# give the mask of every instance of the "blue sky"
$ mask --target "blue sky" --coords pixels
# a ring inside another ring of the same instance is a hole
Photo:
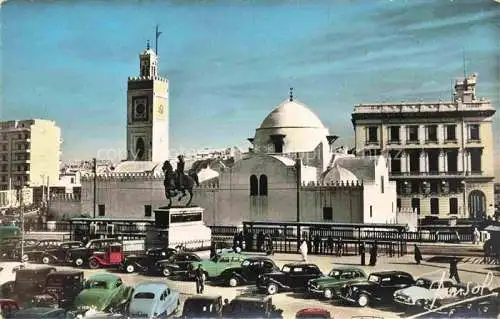
[[[125,150],[126,128],[126,77],[138,75],[138,53],[143,50],[147,39],[153,40],[155,24],[160,24],[160,73],[170,79],[170,140],[172,150],[239,145],[247,147],[246,138],[251,137],[265,116],[288,95],[288,87],[294,86],[296,98],[310,106],[332,133],[342,136],[339,143],[353,144],[353,131],[349,116],[355,103],[425,99],[434,100],[450,98],[452,79],[463,75],[463,51],[466,57],[467,71],[479,73],[478,95],[491,99],[496,106],[500,101],[500,5],[492,0],[463,0],[407,1],[401,0],[339,1],[237,1],[8,1],[2,6],[2,119],[36,118],[54,119],[61,126],[64,140],[63,160],[90,159],[102,148]],[[500,138],[496,139],[496,147],[500,150]]]

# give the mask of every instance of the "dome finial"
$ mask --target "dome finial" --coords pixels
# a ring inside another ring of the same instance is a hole
[[[293,101],[293,87],[290,87],[289,96],[289,100],[290,102]]]
[[[150,48],[150,42],[151,41],[147,40],[147,50],[151,49]]]

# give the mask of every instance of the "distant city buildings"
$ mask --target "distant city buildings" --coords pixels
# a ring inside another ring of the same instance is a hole
[[[390,179],[397,182],[398,208],[405,208],[414,210],[422,217],[430,215],[439,217],[482,218],[494,215],[494,202],[493,135],[492,124],[495,110],[490,101],[476,97],[476,82],[477,78],[475,74],[456,81],[453,101],[367,104],[355,105],[352,120],[355,130],[356,152],[360,155],[386,155],[389,159]]]
[[[54,121],[37,119],[32,120],[12,121],[6,121],[0,122],[0,190],[7,190],[22,185],[26,185],[33,187],[56,183],[59,179],[60,160],[61,150],[61,131]]]

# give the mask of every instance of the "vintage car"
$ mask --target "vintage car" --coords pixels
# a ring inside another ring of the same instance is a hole
[[[112,244],[121,244],[121,241],[118,239],[108,238],[110,239],[94,239],[89,241],[85,246],[86,247],[76,248],[70,249],[67,258],[66,262],[73,263],[75,267],[80,267],[84,265],[84,263],[88,261],[94,252],[99,251],[104,252],[106,247]]]
[[[308,281],[323,276],[323,274],[317,265],[308,263],[289,263],[291,264],[286,264],[282,267],[281,271],[277,271],[260,275],[257,279],[256,286],[260,292],[266,292],[271,295],[279,292],[292,291],[301,291],[306,290]]]
[[[14,314],[6,318],[33,319],[62,319],[67,318],[69,319],[73,317],[67,314],[66,310],[57,308],[45,307],[30,307],[32,308],[27,308],[16,311]]]
[[[94,309],[100,311],[105,311],[110,312],[125,309],[133,292],[133,288],[128,286],[124,285],[120,277],[111,273],[99,273],[92,276],[87,280],[85,281],[84,288],[76,297],[74,303],[74,307],[78,310],[85,310]]]
[[[68,254],[71,249],[81,248],[85,247],[83,243],[78,241],[65,241],[56,246],[46,249],[41,258],[41,262],[44,264],[59,263],[65,263],[68,258]]]
[[[52,249],[60,245],[62,241],[58,240],[54,240],[52,239],[50,240],[39,240],[34,246],[27,248],[24,249],[23,261],[28,261],[41,262],[44,254],[47,249]]]
[[[155,274],[160,274],[166,277],[173,276],[186,275],[189,269],[189,266],[194,262],[199,262],[203,260],[196,254],[192,252],[181,252],[173,255],[169,258],[165,260],[160,260],[155,263],[150,269],[150,273]]]
[[[327,276],[323,276],[315,279],[309,280],[307,286],[307,290],[310,295],[316,296],[320,296],[324,298],[329,299],[333,298],[342,286],[354,282],[363,281],[367,279],[366,273],[362,270],[358,268],[352,267],[337,267],[333,268]]]
[[[14,300],[10,299],[0,299],[0,315],[4,317],[9,317],[20,309],[20,305]]]
[[[31,305],[33,301],[33,297],[37,295],[42,294],[45,288],[46,279],[49,274],[53,272],[57,272],[55,268],[45,266],[43,267],[28,269],[24,268],[16,271],[15,281],[13,283],[12,288],[8,294],[8,299],[13,299],[17,301],[24,307]]]
[[[161,260],[165,260],[169,258],[177,252],[177,250],[170,248],[152,248],[147,251],[145,255],[130,255],[125,258],[122,263],[119,267],[119,269],[128,273],[132,273],[136,271],[140,271],[146,273],[150,272],[150,268],[154,266],[156,262]]]
[[[178,292],[171,290],[169,286],[162,282],[146,282],[136,286],[129,305],[129,309],[128,313],[131,318],[147,317],[148,318],[159,318],[167,317],[178,312],[180,305],[180,296]]]
[[[424,307],[428,305],[433,306],[437,305],[436,301],[446,299],[453,298],[452,289],[457,286],[452,280],[448,279],[421,277],[416,280],[415,285],[395,291],[393,296],[396,303],[407,306],[415,306]],[[436,305],[432,305],[433,302]]]
[[[104,248],[104,252],[102,251],[97,251],[93,252],[93,253],[89,259],[89,267],[92,269],[96,269],[106,267],[117,267],[121,265],[124,259],[124,255],[123,248],[122,244],[116,243],[112,243]]]
[[[222,296],[203,296],[192,296],[187,298],[184,303],[181,318],[185,319],[214,318],[222,318],[223,305]]]
[[[240,266],[236,267],[229,268],[223,271],[219,277],[218,281],[223,284],[231,287],[235,287],[239,285],[244,285],[253,284],[257,281],[257,277],[262,274],[267,273],[275,272],[280,270],[278,266],[274,262],[272,259],[265,257],[257,256],[259,257],[251,257],[246,259],[242,262]]]
[[[20,252],[21,252],[21,239],[8,239],[3,242],[0,247],[0,258],[3,260],[21,260]],[[38,240],[30,239],[24,239],[24,249],[29,250],[33,248],[37,244]]]
[[[238,296],[230,302],[226,299],[224,300],[223,313],[223,319],[252,318],[272,318],[279,319],[283,318],[282,310],[277,308],[272,302],[272,297],[268,296],[260,297],[246,297]]]
[[[411,274],[400,271],[384,271],[370,274],[367,280],[355,283],[348,284],[342,287],[339,296],[343,301],[364,307],[373,302],[392,302],[394,293],[397,290],[412,286],[416,283]]]
[[[219,255],[215,255],[212,259],[208,260],[193,262],[190,265],[189,277],[194,277],[194,270],[198,268],[198,265],[201,265],[204,271],[207,278],[214,278],[219,277],[224,270],[231,267],[239,266],[246,259],[245,255],[238,253],[230,252],[232,253],[226,253]]]
[[[51,273],[48,274],[46,279],[44,292],[34,298],[40,299],[35,303],[38,307],[42,302],[38,301],[43,299],[44,302],[49,302],[51,298],[56,305],[61,308],[70,308],[78,294],[83,290],[84,282],[84,275],[82,271],[72,270],[64,270]]]
[[[20,262],[4,262],[0,263],[0,289],[3,288],[5,283],[12,282],[13,284],[12,280],[13,274],[17,271],[21,269],[25,268],[25,264]],[[3,293],[1,290],[0,292],[3,297]]]
[[[306,308],[298,311],[295,316],[295,319],[333,319],[330,312],[328,310],[321,308]]]

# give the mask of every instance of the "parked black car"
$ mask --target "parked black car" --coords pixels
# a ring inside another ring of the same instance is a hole
[[[18,239],[11,239],[3,242],[0,248],[0,258],[3,260],[20,260],[21,246],[21,241]],[[28,239],[29,240],[24,239],[24,249],[27,250],[34,249],[32,248],[38,244],[38,240]]]
[[[152,274],[160,274],[166,277],[173,275],[187,275],[190,266],[192,262],[198,262],[202,260],[198,255],[192,252],[181,252],[171,256],[169,259],[157,261],[150,270]]]
[[[121,244],[121,241],[118,239],[108,238],[110,239],[94,239],[89,241],[85,246],[86,247],[76,248],[70,249],[67,258],[66,262],[74,264],[76,267],[80,267],[87,263],[89,259],[94,252],[99,251],[105,252],[105,250],[109,245],[114,244]]]
[[[193,318],[191,319],[207,318],[222,318],[223,304],[221,296],[203,296],[198,296],[188,297],[184,303],[181,318],[186,319]]]
[[[16,271],[15,281],[6,283],[9,287],[6,298],[16,300],[24,307],[31,304],[33,301],[33,297],[43,293],[45,289],[46,279],[49,274],[56,271],[56,269],[52,267],[39,267],[41,268],[27,269],[20,269]]]
[[[393,295],[396,290],[403,289],[414,285],[415,281],[411,274],[400,271],[384,271],[370,274],[367,280],[359,282],[348,284],[341,289],[339,297],[344,301],[364,307],[373,302],[393,302]]]
[[[252,257],[245,259],[242,263],[240,267],[236,267],[224,270],[220,276],[216,281],[223,284],[228,286],[233,287],[240,285],[255,284],[257,280],[258,276],[266,273],[279,272],[280,270],[278,266],[274,262],[272,259],[266,257],[262,257]]]
[[[83,290],[84,284],[84,275],[82,271],[72,270],[65,271],[61,271],[49,273],[47,276],[43,293],[34,297],[37,299],[43,299],[47,300],[52,299],[58,307],[67,309],[71,307],[76,296]],[[51,298],[42,298],[47,296]],[[40,306],[39,302],[36,306]]]
[[[259,291],[262,292],[266,292],[271,295],[278,292],[289,291],[305,291],[309,280],[317,278],[324,275],[323,274],[316,264],[294,263],[284,265],[281,270],[263,274],[258,276],[256,284]]]
[[[119,267],[120,270],[128,273],[132,273],[136,271],[145,272],[149,272],[149,269],[154,266],[157,261],[167,259],[178,251],[174,249],[170,248],[152,248],[147,251],[145,255],[131,255],[127,256]]]
[[[244,297],[238,296],[230,302],[226,299],[224,300],[223,315],[223,319],[252,318],[268,318],[279,319],[283,318],[283,311],[279,309],[272,303],[272,299],[270,296],[260,297]]]
[[[41,262],[45,252],[46,251],[50,249],[54,249],[60,245],[62,241],[60,240],[41,240],[35,245],[27,249],[25,247],[24,252],[23,261],[28,261]]]
[[[42,254],[41,261],[43,264],[60,263],[65,263],[68,258],[69,253],[71,249],[81,248],[85,247],[83,243],[78,241],[65,241],[54,247],[49,248]]]

